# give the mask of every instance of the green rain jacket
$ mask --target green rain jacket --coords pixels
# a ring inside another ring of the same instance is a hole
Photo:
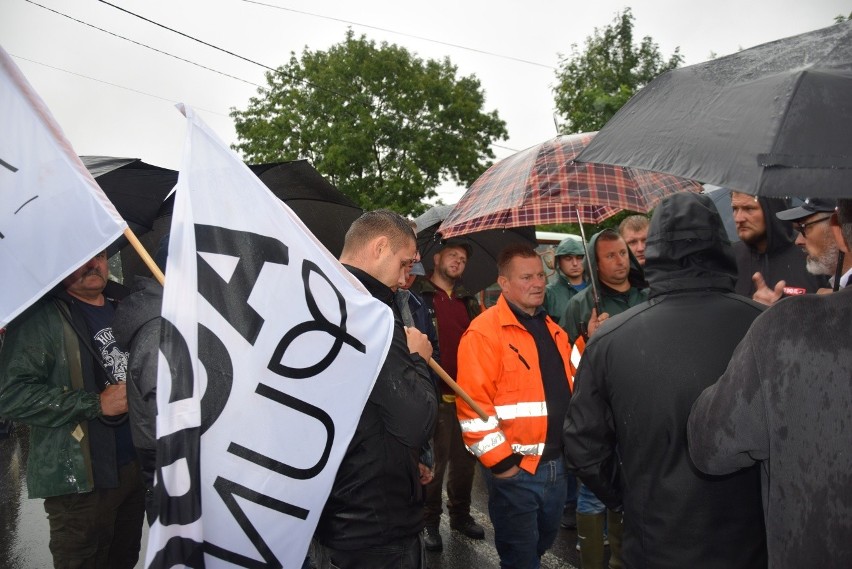
[[[589,273],[594,277],[600,299],[601,311],[613,316],[647,300],[648,294],[642,268],[628,247],[628,254],[630,261],[629,280],[631,287],[627,292],[621,293],[601,284],[597,272],[597,266],[595,248],[600,231],[591,237],[588,247],[588,259]],[[568,302],[564,315],[560,321],[560,325],[567,331],[572,341],[580,336],[580,322],[588,323],[594,303],[594,288],[590,285],[576,295]]]
[[[547,313],[555,323],[559,324],[570,300],[582,290],[571,284],[568,278],[559,268],[559,256],[574,255],[585,256],[585,250],[581,240],[569,237],[562,240],[555,249],[554,254],[556,265],[557,279],[546,286],[545,297],[543,307]],[[584,262],[584,284],[588,284],[586,278],[588,274],[588,264]]]
[[[27,468],[27,483],[30,498],[40,498],[91,491],[94,487],[89,440],[88,420],[100,416],[99,395],[84,390],[71,375],[82,381],[80,349],[72,328],[66,323],[49,295],[9,324],[4,347],[0,352],[0,415],[30,425],[30,447]]]

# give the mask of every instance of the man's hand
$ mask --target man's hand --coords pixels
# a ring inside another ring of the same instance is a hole
[[[418,467],[421,485],[425,485],[431,482],[434,477],[434,472],[429,467],[422,463],[418,463]]]
[[[774,290],[769,288],[765,280],[760,272],[756,272],[752,277],[756,292],[753,294],[752,299],[757,302],[770,306],[782,298],[783,294],[783,290],[786,284],[782,279],[775,285]]]
[[[433,349],[428,337],[414,327],[405,327],[407,342],[410,353],[418,353],[424,360],[428,362],[432,355]]]
[[[103,416],[117,416],[128,412],[128,407],[126,393],[126,383],[121,383],[107,386],[100,395],[100,403]]]
[[[608,317],[609,319],[609,314],[605,312],[598,316],[595,308],[593,307],[589,318],[589,322],[587,328],[589,339],[592,336],[600,324],[602,324]]]
[[[494,474],[494,478],[509,478],[517,474],[521,470],[519,466],[516,465],[503,472],[499,474]]]

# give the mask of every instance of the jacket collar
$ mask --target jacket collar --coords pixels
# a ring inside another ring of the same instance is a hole
[[[391,288],[388,287],[363,270],[353,266],[344,264],[343,266],[347,268],[365,287],[372,296],[380,300],[389,306],[394,307],[394,294]]]

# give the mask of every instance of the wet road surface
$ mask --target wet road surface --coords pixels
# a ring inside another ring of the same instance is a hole
[[[48,545],[48,526],[41,500],[29,500],[26,495],[25,470],[28,440],[26,428],[17,425],[11,438],[0,440],[0,569],[45,569],[52,566]],[[499,567],[499,560],[494,544],[494,532],[487,513],[487,491],[477,468],[472,498],[472,517],[485,528],[486,540],[472,540],[457,532],[450,530],[446,515],[442,516],[441,530],[444,546],[442,553],[427,552],[428,569],[495,569]],[[575,549],[576,533],[572,530],[560,529],[556,542],[542,559],[542,569],[576,569],[579,565],[579,556]],[[143,550],[139,558],[144,560],[144,545],[148,537],[143,534]],[[140,560],[136,568],[141,569],[144,563]]]

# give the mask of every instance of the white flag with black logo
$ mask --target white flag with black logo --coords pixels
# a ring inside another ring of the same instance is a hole
[[[127,226],[80,160],[44,103],[6,52],[0,47],[0,265],[3,277],[0,281],[0,329],[68,275],[116,240]]]
[[[188,133],[176,191],[164,296],[158,384],[156,521],[150,529],[146,567],[300,567],[338,468],[388,350],[393,330],[392,310],[368,294],[354,277],[321,245],[295,215],[187,108]]]

